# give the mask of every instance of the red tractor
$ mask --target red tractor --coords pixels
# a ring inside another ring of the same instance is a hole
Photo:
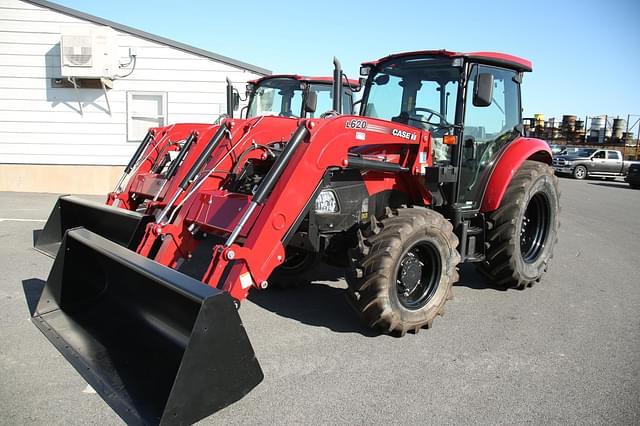
[[[551,165],[551,153],[545,141],[522,137],[520,90],[523,73],[532,70],[530,61],[504,54],[421,51],[393,55],[362,65],[361,74],[366,78],[360,116],[325,113],[322,118],[300,118],[293,127],[282,126],[283,117],[265,117],[254,121],[226,120],[220,125],[241,130],[226,132],[212,158],[225,158],[218,186],[189,193],[167,218],[148,224],[135,253],[83,228],[67,230],[33,321],[109,403],[128,422],[192,423],[237,400],[259,383],[263,377],[236,311],[252,288],[266,289],[273,273],[293,259],[299,259],[291,268],[304,274],[308,258],[321,254],[328,262],[347,266],[348,297],[355,309],[371,327],[400,335],[430,327],[451,295],[460,262],[473,262],[500,286],[525,288],[542,279],[551,258],[559,225],[559,189]],[[191,258],[206,233],[214,242],[207,269],[200,278],[204,284],[174,270]],[[341,77],[336,79],[333,102],[341,105]]]
[[[223,139],[224,133],[232,131],[217,124],[193,124],[185,123],[150,129],[127,165],[113,192],[108,194],[106,205],[73,196],[60,197],[35,245],[38,250],[54,258],[65,231],[73,227],[82,226],[122,245],[135,250],[147,224],[156,220],[163,210],[167,210],[165,214],[176,204],[181,202],[185,192],[206,169],[206,165],[212,160],[212,152]],[[332,108],[332,77],[308,77],[296,75],[271,75],[249,82],[247,86],[248,105],[243,115],[246,120],[263,116],[289,117],[290,126],[295,126],[295,118],[313,118],[317,110],[326,111]],[[359,81],[346,80],[348,84],[343,87],[341,111],[351,114],[353,102],[353,91],[359,89]],[[233,118],[233,112],[239,105],[239,95],[227,78],[227,117]],[[215,189],[220,180],[208,179],[197,184],[199,189]],[[122,186],[130,174],[127,184]]]

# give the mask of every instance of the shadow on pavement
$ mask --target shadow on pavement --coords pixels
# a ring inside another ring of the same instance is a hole
[[[280,316],[293,319],[307,325],[330,328],[334,332],[349,333],[358,333],[368,337],[378,336],[380,333],[370,328],[360,319],[347,300],[344,284],[335,285],[334,283],[343,283],[344,269],[322,264],[318,269],[317,281],[305,286],[295,288],[283,289],[271,287],[266,291],[252,291],[249,295],[249,300],[259,306]]]
[[[25,295],[25,299],[31,316],[33,316],[35,312],[38,302],[43,291],[45,286],[46,282],[40,279],[31,278],[33,279],[27,279],[22,281],[23,290]]]
[[[625,182],[620,182],[616,183],[612,182],[590,182],[589,184],[591,185],[608,187],[617,188],[627,189],[631,189],[629,185]]]
[[[321,283],[313,283],[306,286],[290,289],[281,289],[275,288],[264,291],[254,291],[250,293],[249,300],[259,306],[280,316],[296,320],[304,324],[319,327],[325,327],[339,333],[358,333],[368,337],[377,336],[381,334],[368,327],[358,316],[350,306],[346,298],[345,289],[335,287]]]
[[[461,264],[459,267],[460,278],[458,282],[453,285],[456,286],[465,287],[476,290],[483,290],[487,289],[501,291],[506,291],[505,287],[496,284],[476,270],[476,266],[472,264]]]

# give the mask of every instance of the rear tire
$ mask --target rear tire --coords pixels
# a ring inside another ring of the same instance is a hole
[[[380,221],[374,219],[360,237],[360,245],[351,251],[352,264],[347,274],[348,290],[347,294],[352,306],[363,318],[369,326],[402,336],[408,331],[417,332],[424,327],[429,328],[436,317],[443,314],[445,302],[453,297],[452,284],[458,280],[457,264],[461,261],[457,250],[458,240],[453,231],[452,225],[440,213],[423,208],[403,208],[396,210],[388,209],[387,216]]]
[[[294,288],[309,284],[316,278],[317,267],[320,262],[320,256],[316,253],[290,247],[287,247],[284,263],[274,270],[268,280],[269,284],[274,287],[281,288]]]
[[[496,283],[508,287],[523,289],[530,286],[535,282],[539,282],[546,271],[556,243],[560,212],[558,180],[550,166],[534,161],[525,161],[510,183],[499,208],[487,215],[487,227],[486,240],[488,244],[485,261],[479,266],[481,271]]]
[[[630,183],[629,184],[630,188],[635,189],[640,189],[640,184]]]
[[[575,179],[582,180],[588,177],[588,172],[585,166],[583,166],[579,165],[574,168],[573,172],[573,176]]]

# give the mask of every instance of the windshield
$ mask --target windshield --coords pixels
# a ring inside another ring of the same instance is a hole
[[[442,144],[444,135],[448,133],[455,121],[456,108],[461,70],[453,65],[453,60],[449,59],[422,57],[409,57],[382,64],[375,70],[375,74],[370,77],[366,101],[363,105],[362,115],[397,122],[432,132],[433,143],[432,145],[434,158],[445,159],[450,157],[449,146]]]
[[[247,118],[268,115],[273,115],[300,118],[303,111],[303,100],[306,92],[305,87],[309,85],[308,90],[316,92],[317,97],[316,112],[307,112],[306,117],[311,118],[318,117],[323,113],[333,109],[333,88],[331,82],[323,83],[309,83],[290,78],[275,78],[262,81],[254,90],[249,102]],[[349,87],[343,85],[342,110],[343,114],[352,114],[352,93]]]
[[[592,155],[596,150],[597,149],[580,149],[578,150],[573,152],[569,152],[570,155],[578,156],[583,157],[588,157]]]
[[[460,75],[460,70],[452,65],[452,61],[448,59],[437,59],[421,57],[401,59],[392,63],[383,63],[371,78],[366,102],[363,106],[363,115],[406,124],[421,129],[434,130],[440,126],[454,123],[456,105]]]
[[[269,115],[273,115],[299,118],[301,114],[302,110],[303,91],[304,83],[294,79],[288,78],[275,78],[262,81],[254,90],[250,100],[247,114],[247,118]]]
[[[333,89],[332,84],[311,83],[310,90],[316,92],[317,98],[316,111],[313,113],[307,113],[308,118],[320,117],[324,113],[333,110]],[[350,88],[345,85],[343,86],[342,105],[342,114],[352,114],[352,93]]]

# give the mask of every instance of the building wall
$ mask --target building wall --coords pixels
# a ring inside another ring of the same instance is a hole
[[[60,78],[60,26],[72,24],[94,25],[90,22],[18,0],[0,0],[0,190],[38,190],[68,193],[72,188],[89,193],[103,193],[112,186],[113,166],[125,165],[138,144],[127,140],[127,91],[167,92],[167,123],[184,122],[213,122],[225,109],[225,77],[229,77],[239,89],[244,87],[244,82],[262,75],[116,30],[119,57],[126,62],[130,48],[135,48],[137,54],[136,67],[131,76],[114,80],[112,89],[89,89],[57,88],[51,79]],[[79,182],[64,182],[71,174],[84,181],[80,172],[95,171],[95,178],[89,178],[84,186]],[[54,173],[57,184],[36,181]],[[33,165],[48,165],[46,174],[34,172]],[[94,166],[81,168],[74,172],[74,165]],[[130,67],[120,70],[126,74]]]

